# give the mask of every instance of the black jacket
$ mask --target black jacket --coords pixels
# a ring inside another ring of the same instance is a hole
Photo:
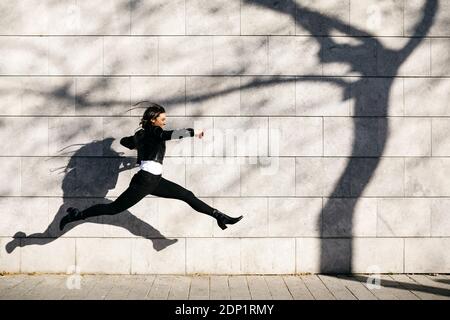
[[[163,130],[160,126],[147,125],[144,129],[140,129],[132,136],[123,137],[120,141],[120,144],[130,149],[137,149],[137,164],[140,164],[142,160],[151,160],[156,161],[162,164],[166,149],[165,140],[180,139],[186,137],[194,137],[194,129],[190,128],[186,128],[173,130]]]

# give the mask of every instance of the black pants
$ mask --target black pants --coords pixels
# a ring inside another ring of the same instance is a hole
[[[104,215],[113,215],[124,211],[137,203],[143,198],[149,194],[161,197],[181,200],[187,203],[195,210],[205,214],[211,215],[214,209],[204,202],[199,199],[190,191],[181,186],[162,177],[162,175],[156,175],[140,169],[133,177],[128,187],[116,200],[111,203],[105,204],[96,204],[82,211],[83,218]]]

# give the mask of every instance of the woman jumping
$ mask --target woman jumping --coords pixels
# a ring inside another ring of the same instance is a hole
[[[211,216],[217,220],[218,225],[222,230],[227,228],[226,224],[234,224],[243,218],[242,216],[235,218],[228,216],[217,209],[211,207],[207,204],[199,199],[190,191],[181,186],[162,177],[162,165],[166,147],[165,141],[177,138],[190,137],[197,136],[195,137],[202,138],[204,134],[203,130],[194,131],[192,128],[173,130],[163,130],[166,119],[165,109],[161,106],[152,102],[144,113],[140,123],[142,127],[132,136],[125,137],[120,140],[121,144],[130,149],[137,149],[137,162],[140,166],[140,170],[132,178],[128,187],[115,201],[108,204],[96,204],[88,208],[81,211],[76,208],[71,207],[66,210],[68,214],[61,219],[59,228],[62,231],[67,224],[79,220],[83,220],[90,217],[102,215],[114,215],[126,210],[137,203],[143,198],[149,194],[161,197],[182,200],[188,204],[197,211]]]

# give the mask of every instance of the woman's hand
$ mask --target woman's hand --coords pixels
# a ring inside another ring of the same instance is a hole
[[[204,136],[204,131],[201,129],[197,130],[194,130],[194,135],[200,139]]]

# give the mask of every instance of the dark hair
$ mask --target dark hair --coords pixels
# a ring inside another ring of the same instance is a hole
[[[156,119],[161,113],[165,113],[165,109],[161,106],[155,103],[151,103],[148,105],[150,105],[145,111],[143,115],[139,124],[144,128],[148,125],[151,125],[151,120]]]

